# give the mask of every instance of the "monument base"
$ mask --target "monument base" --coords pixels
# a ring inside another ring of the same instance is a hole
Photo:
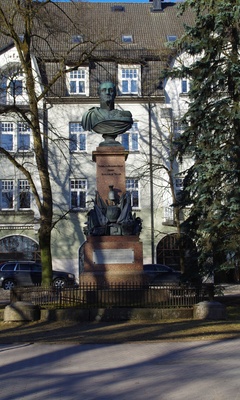
[[[143,272],[133,272],[131,273],[124,271],[118,273],[113,271],[101,272],[92,272],[84,272],[80,274],[79,281],[79,285],[86,284],[94,284],[107,286],[110,285],[116,285],[120,284],[133,285],[147,284],[150,283]]]
[[[79,278],[80,283],[128,283],[142,283],[144,280],[143,266],[142,262],[143,258],[143,247],[138,236],[89,236],[84,246],[84,271]]]

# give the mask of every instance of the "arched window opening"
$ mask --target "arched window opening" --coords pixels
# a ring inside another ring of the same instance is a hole
[[[40,258],[39,246],[37,242],[30,238],[22,235],[10,235],[0,239],[0,260],[1,262],[9,260],[39,260]]]
[[[178,235],[173,233],[173,234],[166,235],[163,239],[161,239],[157,246],[157,263],[167,265],[177,270],[180,270],[180,245]],[[186,271],[193,266],[197,267],[197,253],[196,246],[192,239],[186,235],[182,235],[181,238],[182,242],[181,245],[184,250],[185,265]]]

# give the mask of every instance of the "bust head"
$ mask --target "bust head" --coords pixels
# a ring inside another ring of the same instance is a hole
[[[111,82],[105,82],[101,84],[100,84],[98,89],[98,93],[99,95],[101,108],[105,108],[112,109],[114,108],[114,100],[116,96],[116,89],[115,85]]]

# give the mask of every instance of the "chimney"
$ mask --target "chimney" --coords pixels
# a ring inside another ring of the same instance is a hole
[[[153,5],[152,9],[151,7],[151,12],[161,12],[162,10],[162,1],[165,1],[163,0],[149,0],[149,3],[150,1]]]

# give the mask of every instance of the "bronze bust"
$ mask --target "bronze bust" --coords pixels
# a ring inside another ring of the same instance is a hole
[[[122,134],[128,130],[132,127],[133,121],[131,112],[127,111],[120,110],[114,109],[114,100],[116,96],[116,89],[115,85],[111,82],[103,82],[99,87],[98,92],[100,100],[100,107],[94,107],[88,110],[83,116],[82,121],[82,125],[85,130],[92,131],[96,133],[101,134],[105,140],[101,145],[117,145],[120,144],[114,140],[120,134]]]

